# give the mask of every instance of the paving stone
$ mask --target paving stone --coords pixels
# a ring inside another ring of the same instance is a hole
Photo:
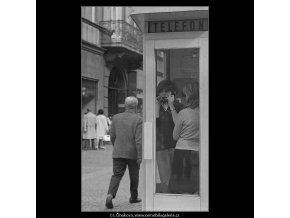
[[[82,211],[141,211],[142,207],[142,203],[129,204],[130,190],[130,183],[129,174],[127,169],[123,178],[121,182],[115,199],[113,199],[114,209],[107,209],[105,206],[105,201],[109,185],[113,170],[113,166],[112,153],[113,149],[112,145],[106,145],[106,150],[94,150],[82,151],[82,204],[81,202]],[[142,172],[140,169],[139,182],[139,186],[138,191],[140,198],[142,195],[142,180],[141,178]]]

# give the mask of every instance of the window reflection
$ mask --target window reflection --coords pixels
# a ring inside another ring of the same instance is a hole
[[[155,171],[156,179],[156,193],[191,194],[199,194],[199,153],[200,149],[199,132],[199,74],[199,49],[173,49],[171,50],[157,50],[155,54],[156,60],[156,83],[157,87],[156,94],[156,167]]]

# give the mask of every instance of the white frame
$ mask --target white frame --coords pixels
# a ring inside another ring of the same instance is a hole
[[[143,185],[144,183],[143,199],[142,210],[149,211],[208,211],[208,32],[189,32],[187,33],[172,33],[168,34],[164,33],[144,34],[144,49],[143,54],[144,71],[147,75],[144,79],[144,122],[150,123],[150,125],[144,125],[146,134],[148,137],[148,131],[151,131],[151,139],[147,137],[143,142],[144,144],[143,149],[147,155],[144,160],[143,169]],[[202,147],[200,153],[200,195],[184,195],[162,194],[155,193],[155,160],[155,132],[155,98],[154,98],[156,90],[155,83],[156,78],[155,67],[155,49],[176,49],[179,48],[200,48],[200,72],[199,76],[200,84],[200,138]],[[147,152],[147,148],[150,148],[151,156]],[[152,126],[153,128],[149,130],[147,126]]]

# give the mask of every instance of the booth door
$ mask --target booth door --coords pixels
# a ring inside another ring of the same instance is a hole
[[[144,58],[146,77],[145,75],[144,145],[143,156],[144,154],[143,175],[144,180],[143,203],[143,210],[148,211],[208,211],[208,37],[187,39],[157,39],[145,40],[145,54]],[[173,122],[171,111],[163,97],[173,93],[175,109],[179,114],[182,109],[186,111],[180,115],[179,130],[174,130],[176,122]],[[193,102],[193,106],[188,107],[189,102],[192,106],[192,101],[184,96],[185,92],[195,92],[190,94],[198,101]],[[199,93],[196,99],[196,86],[198,87]],[[178,133],[174,140],[173,132]]]

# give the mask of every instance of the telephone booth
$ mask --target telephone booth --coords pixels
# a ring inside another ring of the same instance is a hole
[[[144,74],[143,117],[144,122],[143,135],[143,157],[142,168],[140,177],[143,181],[143,196],[142,211],[208,211],[209,192],[208,179],[208,97],[208,28],[209,24],[208,7],[133,7],[132,18],[143,33],[143,70]],[[194,84],[198,83],[198,109],[188,110],[190,115],[186,115],[178,124],[183,132],[179,132],[179,138],[171,140],[176,122],[172,127],[172,121],[169,122],[171,110],[165,103],[158,100],[162,93],[174,95],[174,102],[181,107],[175,106],[176,113],[186,108],[185,89],[189,83]],[[182,147],[181,137],[195,142]],[[194,125],[187,129],[188,120],[193,120]]]

